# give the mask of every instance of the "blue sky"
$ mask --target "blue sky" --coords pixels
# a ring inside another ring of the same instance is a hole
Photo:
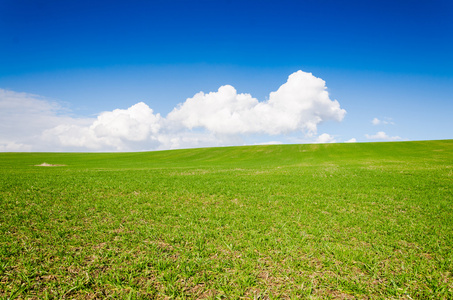
[[[451,139],[453,126],[453,2],[448,0],[420,1],[239,1],[234,0],[204,1],[78,1],[0,0],[0,151],[129,151],[265,143],[293,143],[404,140]],[[231,96],[228,89],[218,90],[223,86],[232,86],[236,92]],[[323,87],[329,94],[328,102],[322,95]],[[307,108],[298,110],[302,102]],[[281,88],[282,92],[270,96]],[[195,97],[201,91],[203,96]]]

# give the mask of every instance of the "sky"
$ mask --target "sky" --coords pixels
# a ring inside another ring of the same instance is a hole
[[[453,0],[338,1],[330,0],[241,0],[130,0],[126,1],[0,0],[0,152],[32,151],[61,152],[140,151],[237,145],[432,140],[453,138]]]

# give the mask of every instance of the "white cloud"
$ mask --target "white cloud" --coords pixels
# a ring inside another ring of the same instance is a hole
[[[35,95],[24,93],[18,93],[8,90],[0,89],[0,126],[1,138],[3,139],[19,137],[27,135],[39,134],[46,126],[59,124],[55,120],[55,115],[60,108],[57,104],[43,99]]]
[[[380,140],[385,140],[390,141],[401,140],[401,137],[397,136],[393,136],[393,137],[388,136],[385,132],[381,131],[380,131],[375,134],[376,135],[371,135],[365,134],[365,136],[367,139]]]
[[[255,143],[253,144],[255,145],[279,145],[284,144],[280,141],[267,141],[269,142]]]
[[[78,119],[73,118],[67,115],[68,110],[56,102],[36,95],[25,93],[20,93],[8,90],[0,89],[0,151],[51,151],[54,149],[43,141],[41,137],[42,132],[48,129],[61,124],[89,124],[89,119],[82,118]]]
[[[29,145],[28,145],[17,143],[13,141],[6,141],[2,143],[0,140],[0,152],[18,152],[31,151],[32,149],[33,148]]]
[[[159,132],[161,119],[160,114],[154,115],[152,110],[145,103],[141,102],[132,106],[126,110],[116,109],[111,112],[103,112],[89,128],[94,131],[98,137],[110,137],[133,141],[139,141],[147,139],[147,137],[157,134]]]
[[[155,148],[159,143],[159,131],[163,120],[159,114],[155,115],[152,110],[145,103],[140,102],[125,110],[121,109],[116,109],[112,111],[102,113],[94,120],[90,126],[80,126],[72,124],[61,124],[53,128],[43,131],[43,138],[48,141],[51,141],[64,147],[77,148],[86,148],[96,150],[104,149],[122,151],[131,151],[141,146],[143,150],[149,147]]]
[[[264,102],[260,102],[249,94],[238,94],[234,87],[228,85],[220,87],[217,92],[205,93],[201,92],[190,98],[176,108],[168,115],[167,120],[173,123],[189,129],[196,128],[203,128],[213,133],[229,135],[240,134],[265,134],[274,135],[300,131],[310,135],[316,134],[318,124],[324,121],[331,120],[341,121],[347,112],[340,108],[339,102],[330,100],[324,81],[315,77],[310,73],[299,71],[290,75],[287,81],[275,92],[270,93],[269,100]]]
[[[177,106],[165,117],[154,113],[150,107],[142,102],[136,104],[126,109],[118,109],[101,113],[95,118],[78,118],[68,115],[68,111],[56,102],[34,95],[4,90],[0,89],[0,151],[128,151],[234,145],[243,145],[247,136],[258,134],[262,136],[297,133],[310,137],[316,134],[318,125],[327,120],[341,121],[347,112],[340,108],[338,101],[330,99],[323,80],[305,72],[299,71],[290,75],[287,81],[277,91],[270,93],[268,101],[260,102],[249,94],[237,93],[236,89],[229,85],[222,86],[215,92],[206,93],[200,92]],[[334,138],[327,134],[323,134],[318,137],[318,142],[335,142]]]
[[[344,142],[346,143],[356,143],[357,142],[356,138],[352,138],[350,139],[346,141]]]
[[[336,141],[334,137],[326,133],[322,133],[324,134],[319,135],[316,141],[316,143],[335,143]]]
[[[378,125],[382,124],[387,125],[394,125],[394,123],[391,118],[385,118],[385,120],[381,120],[377,118],[375,118],[370,122],[374,125]]]
[[[375,118],[372,120],[372,124],[375,125],[379,125],[381,122],[382,121],[377,118]]]

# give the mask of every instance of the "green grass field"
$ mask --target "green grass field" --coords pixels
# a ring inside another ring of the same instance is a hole
[[[107,298],[136,299],[296,299],[453,299],[453,140],[412,142],[258,146],[197,149],[133,153],[0,153],[0,298],[5,299],[101,299]],[[45,163],[65,166],[45,167],[35,165]]]

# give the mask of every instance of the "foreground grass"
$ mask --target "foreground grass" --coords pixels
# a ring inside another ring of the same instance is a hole
[[[141,153],[80,154],[50,153],[0,153],[0,296],[4,299],[91,299],[111,298],[144,299],[154,298],[263,299],[299,298],[453,299],[453,219],[452,210],[453,140],[421,142],[311,145],[288,145],[198,149]],[[43,162],[64,165],[56,167],[36,167]]]

